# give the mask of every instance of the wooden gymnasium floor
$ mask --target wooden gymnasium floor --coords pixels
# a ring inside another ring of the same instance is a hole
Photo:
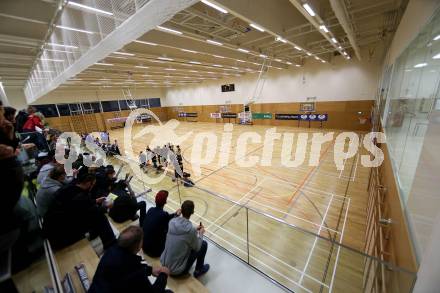
[[[315,167],[308,166],[308,153],[304,164],[296,168],[287,168],[280,164],[282,140],[274,143],[274,153],[271,166],[244,168],[237,166],[234,160],[237,138],[242,132],[251,131],[259,133],[263,138],[268,126],[250,126],[234,125],[232,144],[228,166],[218,167],[218,153],[213,163],[202,167],[202,176],[195,176],[188,161],[191,156],[193,137],[198,132],[214,132],[217,136],[219,146],[224,124],[180,122],[176,132],[180,136],[192,130],[193,136],[181,143],[185,171],[190,173],[198,188],[177,187],[170,177],[166,177],[161,183],[151,186],[154,190],[167,189],[170,193],[167,207],[174,210],[179,206],[180,200],[190,199],[195,202],[195,214],[192,219],[196,223],[202,222],[207,229],[207,236],[233,253],[296,292],[338,292],[342,290],[349,292],[362,292],[362,270],[365,260],[363,256],[348,249],[314,236],[312,232],[327,238],[331,238],[357,250],[363,251],[365,230],[367,189],[369,170],[360,164],[360,155],[368,153],[361,147],[356,157],[345,159],[345,168],[342,172],[337,170],[333,160],[333,151],[334,141],[322,145],[319,165]],[[306,152],[310,151],[312,132],[320,132],[325,130],[291,127],[277,127],[277,133],[289,132],[293,133],[306,132],[310,133]],[[140,138],[133,140],[133,149],[136,155],[148,145],[153,136],[148,133]],[[263,143],[248,145],[246,156],[262,155]],[[111,130],[110,137],[118,140],[123,153],[123,129]],[[142,180],[131,181],[140,192],[144,187]],[[251,208],[249,210],[212,194],[216,194]],[[133,135],[143,128],[139,125],[134,127]],[[297,136],[295,135],[292,156],[294,156]],[[149,176],[157,176],[153,170],[149,169]],[[330,130],[335,132],[334,139],[341,130]],[[296,229],[288,224],[301,228]],[[123,168],[126,173],[129,168]]]

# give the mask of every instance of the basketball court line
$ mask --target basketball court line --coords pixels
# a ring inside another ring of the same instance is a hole
[[[341,247],[342,246],[338,245],[338,249],[337,251],[336,258],[333,271],[331,280],[330,284],[329,293],[331,293],[333,290],[334,283],[336,272],[338,265],[339,258]],[[341,237],[339,242],[342,243],[345,229],[346,223],[348,216],[348,212],[351,200],[350,198],[347,204],[347,205],[347,207],[345,217],[343,224],[342,230]]]
[[[334,145],[334,142],[333,142],[327,146],[323,154],[320,155],[319,161],[318,165],[313,167],[309,172],[304,179],[299,185],[297,189],[290,199],[288,201],[288,205],[290,205],[291,204],[293,199],[295,196],[299,191],[306,183],[308,180],[310,176],[321,164],[321,158],[324,157],[324,156],[332,145]]]
[[[275,207],[268,205],[266,205],[262,203],[252,199],[251,199],[247,202],[252,202],[256,204],[277,212],[281,213],[285,215],[283,218],[285,219],[288,217],[292,217],[304,222],[311,224],[315,226],[320,227],[320,224],[311,221],[301,217],[299,217],[293,214],[288,212],[284,212],[275,208]],[[339,234],[340,232],[328,227],[323,227],[326,229],[335,233]],[[334,194],[330,194],[331,197],[335,200],[342,201],[342,199],[335,199],[336,196],[340,197],[339,196]],[[257,185],[261,186],[264,181],[274,179],[270,177],[268,178],[270,179],[263,179],[263,181],[262,182]],[[177,186],[173,185],[170,189],[174,189]],[[238,201],[235,205],[235,206],[240,203]],[[254,190],[250,190],[248,193],[252,192]],[[231,201],[236,202],[235,200],[230,199]],[[257,187],[255,185],[254,189]],[[323,194],[326,195],[328,194]]]
[[[296,268],[287,263],[275,256],[271,254],[267,251],[259,247],[251,242],[249,242],[249,245],[257,250],[279,262],[293,270],[301,274],[304,273],[305,276],[325,287],[329,289],[329,285],[326,284]],[[234,237],[240,241],[246,243],[247,245],[247,241],[234,233],[214,223],[212,224],[218,228],[216,231],[221,230]],[[246,254],[248,252],[239,248],[230,242],[226,240],[222,237],[207,230],[206,232],[211,233],[212,236],[219,238],[226,243],[232,247]],[[209,223],[213,222],[197,213],[196,213],[193,214]],[[170,198],[169,202],[179,207],[181,205],[174,200]],[[306,290],[311,291],[296,283],[295,281],[291,280],[294,283]],[[195,225],[199,224],[195,220],[191,220]],[[262,261],[255,259],[259,262]],[[251,256],[249,257],[256,258]],[[157,190],[153,190],[156,192]],[[266,264],[263,265],[267,266]]]
[[[231,210],[238,205],[240,205],[240,202],[252,192],[258,188],[261,185],[265,182],[265,180],[261,180],[263,181],[257,183],[254,187],[243,195],[239,200],[235,202],[235,204],[228,209],[216,219],[213,221],[211,225],[207,227],[207,230],[215,223],[223,217]]]
[[[345,232],[346,223],[348,216],[348,209],[350,205],[351,199],[349,196],[339,196],[342,198],[348,198],[347,208],[345,212],[345,217],[344,222],[342,228],[342,232],[335,232],[338,233],[342,233],[340,240],[340,242],[342,242],[343,236],[344,230]],[[334,278],[336,273],[337,265],[337,264],[339,260],[339,254],[340,246],[339,246],[337,254],[337,260],[335,263],[335,267],[333,271],[331,289],[333,286]],[[349,178],[354,182],[356,178],[356,174],[357,166],[359,158],[359,153],[355,164],[355,176]],[[282,179],[266,176],[263,177],[269,178],[272,180],[277,180],[284,183],[291,184],[291,183],[286,181]],[[317,190],[322,194],[326,194],[326,192],[318,189],[314,189]],[[309,189],[307,188],[313,189],[315,188],[310,187],[306,186],[305,185],[304,190]],[[253,200],[251,201],[254,202],[258,204],[259,203]],[[321,282],[320,283],[324,285],[326,285]],[[337,195],[331,195],[333,196],[331,197],[335,196]],[[329,206],[328,204],[327,208],[327,210]],[[227,231],[228,230],[222,229],[223,230]],[[322,223],[320,226],[322,227]],[[326,286],[327,288],[330,286]],[[314,223],[317,225],[319,224]],[[219,237],[220,239],[220,236],[216,236]],[[256,261],[260,262],[259,260]],[[272,268],[267,267],[270,269]],[[282,276],[281,272],[280,275]],[[308,289],[303,288],[306,290]],[[344,163],[345,165],[345,160]],[[268,207],[270,206],[265,206]],[[272,208],[274,207],[269,207]],[[304,272],[305,274],[305,269]]]
[[[315,239],[311,249],[308,256],[306,263],[304,267],[303,272],[306,272],[313,253],[317,242],[318,241],[318,237],[315,237]],[[322,221],[318,231],[317,235],[320,235],[321,232],[327,216],[330,206],[333,200],[333,196],[332,196],[329,201],[327,207],[327,208],[322,219]],[[299,282],[301,285],[304,277],[304,273],[302,273]]]

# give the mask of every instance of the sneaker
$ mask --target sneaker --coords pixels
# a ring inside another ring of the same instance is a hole
[[[209,271],[210,267],[210,265],[209,264],[205,264],[202,268],[201,270],[195,270],[193,274],[194,277],[197,278],[203,275]]]

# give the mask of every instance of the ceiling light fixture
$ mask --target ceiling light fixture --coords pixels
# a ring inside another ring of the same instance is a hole
[[[178,69],[172,68],[166,68],[164,70],[171,71],[175,71]]]
[[[244,53],[249,53],[249,50],[244,49],[242,48],[238,48],[237,50]]]
[[[291,65],[292,65],[292,62],[287,61],[286,64]]]
[[[414,68],[420,68],[425,67],[429,64],[427,63],[420,63],[415,65],[414,64]]]
[[[131,53],[121,52],[115,51],[117,52],[113,52],[113,54],[121,55],[128,56],[135,56],[135,54]]]
[[[432,39],[435,41],[440,39],[440,35],[438,35]]]
[[[305,3],[306,4],[303,4],[304,9],[308,12],[310,16],[314,17],[316,15],[315,13],[309,4]]]
[[[217,5],[206,0],[201,0],[201,2],[221,12],[225,14],[229,13],[228,12],[227,10]]]
[[[219,46],[222,46],[223,44],[219,42],[208,39],[209,40],[206,40],[208,43]]]
[[[214,57],[222,59],[225,59],[225,57],[217,55],[213,55]]]
[[[59,53],[71,53],[71,54],[75,52],[67,51],[52,49],[46,49],[46,51],[54,52]]]
[[[147,45],[155,46],[159,45],[158,44],[150,42],[136,40],[133,42]]]
[[[94,34],[93,32],[85,30],[74,28],[69,27],[60,25],[56,25],[56,27],[61,29],[73,31],[80,32],[88,34]]]
[[[299,46],[294,46],[295,49],[299,51],[302,51],[302,48],[298,47]]]
[[[262,27],[257,25],[253,23],[251,23],[250,26],[261,32],[265,32],[265,31]]]
[[[114,64],[106,63],[95,63],[95,65],[110,66],[114,66]]]
[[[280,37],[276,37],[276,41],[284,43],[287,43],[287,40]]]
[[[321,25],[318,27],[326,33],[330,32],[329,31],[325,25]]]
[[[312,54],[308,52],[305,53],[309,56],[312,56]]]
[[[56,59],[42,58],[39,59],[43,61],[59,62],[64,62],[64,60]]]
[[[183,33],[179,31],[165,27],[161,26],[157,26],[158,29],[164,31],[169,32],[175,34],[182,35]]]
[[[193,64],[197,64],[198,65],[202,64],[202,63],[195,61],[189,61],[189,63]]]
[[[333,36],[331,39],[333,43],[337,43],[337,41]]]
[[[262,54],[258,55],[262,58],[267,58],[269,56]]]
[[[157,57],[157,59],[165,61],[174,61],[174,59],[165,57]]]
[[[95,12],[100,13],[111,16],[113,15],[113,13],[99,9],[85,5],[78,3],[70,1],[69,0],[68,5],[81,8]]]
[[[138,65],[134,67],[138,68],[147,69],[150,67],[146,66],[142,66]]]
[[[282,60],[280,59],[273,59],[278,62],[282,62]]]
[[[199,52],[191,50],[185,49],[181,49],[181,51],[192,53],[197,53]]]
[[[432,59],[440,59],[440,53],[437,54],[432,57]]]
[[[69,48],[78,49],[78,47],[76,46],[68,45],[53,43],[47,43],[47,45],[48,45],[56,47],[62,47]]]
[[[211,66],[218,67],[224,67],[222,65],[214,64]]]
[[[238,59],[237,60],[238,62],[245,63],[246,61]]]
[[[301,67],[301,65],[297,64],[294,65],[297,67]]]

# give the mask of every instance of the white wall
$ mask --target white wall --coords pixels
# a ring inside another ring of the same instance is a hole
[[[301,68],[293,67],[287,70],[270,69],[261,97],[256,103],[267,103],[298,102],[305,101],[306,97],[317,97],[317,101],[373,100],[375,95],[380,68],[378,57],[370,61],[366,60],[361,62],[354,60],[346,60],[339,57],[330,64],[323,64],[314,60],[308,61],[305,66]],[[246,74],[245,76],[206,82],[197,85],[171,88],[167,90],[164,105],[168,106],[191,105],[211,105],[224,104],[227,100],[234,104],[242,104],[247,102],[254,92],[258,76],[257,74]],[[221,84],[235,83],[235,92],[221,93]]]
[[[18,88],[11,88],[5,87],[5,90],[10,107],[11,106],[19,110],[23,109],[27,107],[27,103],[23,90]]]
[[[124,99],[122,89],[118,90],[114,89],[110,90],[104,89],[97,90],[56,90],[48,94],[37,100],[34,104],[67,103],[83,102],[92,101],[98,101],[113,100]],[[161,98],[161,103],[165,102],[164,101],[165,93],[164,88],[153,88],[149,89],[145,88],[133,89],[135,88],[130,88],[132,95],[134,99],[150,98]]]

